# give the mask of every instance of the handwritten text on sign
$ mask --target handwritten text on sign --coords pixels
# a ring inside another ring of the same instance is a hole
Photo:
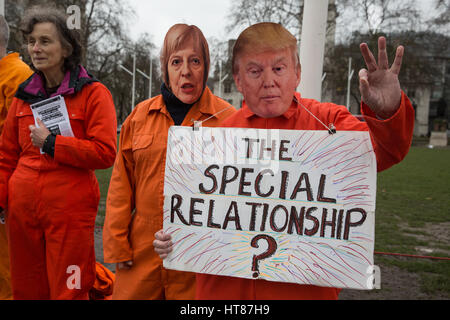
[[[166,268],[203,273],[326,286],[368,289],[373,263],[375,196],[376,192],[376,162],[368,132],[342,131],[332,135],[325,131],[264,130],[231,128],[202,128],[198,132],[186,127],[172,127],[169,132],[164,189],[164,230],[172,236],[174,251],[163,261]]]

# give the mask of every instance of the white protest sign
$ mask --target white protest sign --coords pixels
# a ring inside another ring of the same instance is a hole
[[[164,191],[164,230],[171,235],[175,250],[163,261],[166,268],[194,272],[273,281],[346,288],[372,289],[376,184],[376,160],[368,132],[340,131],[332,135],[325,131],[271,130],[228,128],[201,128],[198,132],[186,127],[171,127],[168,135]]]

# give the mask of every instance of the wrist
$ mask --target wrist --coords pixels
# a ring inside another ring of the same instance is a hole
[[[46,153],[53,157],[54,157],[55,147],[56,137],[57,136],[52,133],[50,133],[45,140],[43,144],[42,150]]]

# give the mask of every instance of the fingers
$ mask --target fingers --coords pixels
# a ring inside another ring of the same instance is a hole
[[[36,135],[36,133],[37,127],[33,125],[31,125],[29,126],[30,132],[30,138],[33,146],[37,146]]]
[[[133,261],[130,260],[130,261],[121,262],[117,263],[117,268],[119,269],[123,269],[127,270],[131,268],[133,264]]]
[[[30,138],[33,145],[33,146],[41,148],[42,147],[45,140],[48,136],[48,135],[52,133],[48,130],[43,122],[38,118],[36,120],[37,126],[33,125],[29,125],[30,134]]]
[[[367,44],[363,42],[360,46],[360,49],[365,62],[369,73],[376,71],[377,69],[388,70],[389,68],[389,62],[387,52],[386,37],[379,37],[378,42],[378,64],[370,50]],[[400,45],[397,49],[395,59],[392,65],[390,70],[394,73],[398,75],[402,64],[402,60],[404,52],[404,47]]]
[[[159,230],[159,231],[155,233],[155,239],[160,241],[164,241],[171,240],[171,238],[170,234],[166,234],[163,230]]]
[[[40,118],[37,118],[36,121],[39,127],[45,127],[44,123],[42,122]]]
[[[368,79],[368,71],[365,69],[361,69],[359,72],[360,91],[363,102],[369,95],[369,91],[370,87]]]
[[[29,126],[30,132],[30,138],[33,146],[37,147],[41,147],[41,142],[42,144],[43,140],[40,136],[39,128],[33,125],[31,125]],[[45,138],[44,139],[45,141]]]
[[[404,48],[403,46],[399,46],[398,48],[397,46],[396,54],[395,58],[390,70],[395,74],[398,75],[400,71],[402,63],[402,61],[404,53]]]
[[[36,118],[36,120],[37,126],[33,125],[30,125],[29,127],[30,131],[35,131],[36,129],[43,128],[47,129],[45,125],[40,118]]]
[[[160,257],[162,259],[166,258],[173,248],[173,246],[170,235],[163,232],[163,230],[161,230],[156,233],[155,234],[155,239],[153,242],[153,244],[155,251]]]
[[[387,52],[386,47],[386,41],[385,37],[379,37],[378,40],[378,67],[381,69],[387,70],[389,67]]]
[[[360,46],[360,50],[362,54],[364,60],[366,64],[367,68],[369,72],[373,72],[377,70],[378,67],[376,62],[375,58],[372,53],[368,47],[369,46],[365,43],[362,43]]]
[[[36,120],[37,126],[31,125],[29,127],[31,131],[33,129],[31,128],[32,126],[34,130],[35,129],[43,128],[47,129],[47,128],[40,118],[36,118]]]

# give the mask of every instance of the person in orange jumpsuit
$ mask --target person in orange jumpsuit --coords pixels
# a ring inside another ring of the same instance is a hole
[[[10,106],[10,105],[19,85],[32,75],[32,70],[20,58],[18,53],[11,53],[7,54],[7,48],[9,37],[9,27],[4,17],[0,14],[0,134]],[[10,282],[10,273],[9,258],[7,240],[3,214],[0,213],[0,300],[12,299],[12,294]]]
[[[195,274],[163,269],[162,262],[153,248],[153,234],[163,226],[163,194],[166,148],[169,127],[174,125],[193,126],[193,121],[205,121],[204,126],[218,126],[222,120],[236,111],[231,105],[214,95],[206,85],[210,62],[208,44],[203,34],[195,25],[177,24],[170,28],[166,35],[160,57],[163,82],[161,89],[162,94],[138,104],[123,124],[121,130],[118,154],[111,177],[106,206],[106,214],[103,232],[104,260],[110,263],[116,263],[116,277],[112,299],[195,299]]]
[[[9,111],[0,141],[0,206],[5,212],[10,258],[12,291],[14,299],[89,299],[89,291],[93,288],[96,276],[96,266],[94,246],[94,227],[100,195],[94,170],[108,168],[114,163],[117,139],[115,109],[111,95],[107,88],[95,79],[80,65],[81,51],[77,30],[68,29],[65,15],[49,8],[36,8],[29,11],[24,18],[21,28],[35,72],[30,78],[20,85]],[[74,136],[63,136],[57,131],[50,132],[39,118],[35,120],[30,105],[57,96],[62,96],[66,104],[70,125]]]
[[[360,71],[360,90],[362,98],[361,109],[365,121],[361,122],[349,113],[347,108],[330,103],[321,103],[312,99],[304,99],[295,91],[300,82],[301,68],[297,51],[297,41],[288,31],[279,24],[269,23],[261,23],[252,26],[243,31],[236,42],[233,51],[233,75],[237,88],[244,96],[245,101],[242,108],[222,123],[224,127],[232,127],[265,129],[334,130],[342,130],[369,131],[375,151],[378,171],[384,170],[401,161],[406,155],[411,144],[414,120],[414,111],[409,100],[401,90],[398,79],[404,48],[400,46],[397,50],[393,66],[389,68],[386,50],[386,38],[379,37],[379,56],[378,64],[366,44],[361,44],[361,51],[368,68]],[[248,279],[197,273],[197,299],[273,300],[328,299],[337,299],[340,290],[336,288]],[[154,244],[163,259],[173,250],[170,237],[161,230],[157,232]]]

